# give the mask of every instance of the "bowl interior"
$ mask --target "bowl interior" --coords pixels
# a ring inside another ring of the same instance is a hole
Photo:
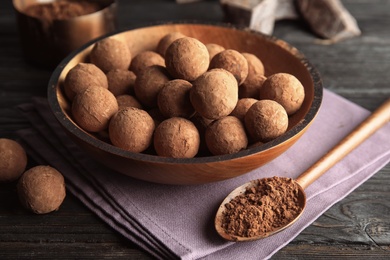
[[[196,38],[204,43],[217,43],[228,49],[234,49],[240,52],[249,52],[259,57],[264,64],[266,76],[279,72],[290,73],[297,77],[302,83],[305,89],[305,99],[301,108],[293,115],[289,117],[289,127],[287,132],[282,136],[263,145],[250,148],[235,154],[216,156],[198,157],[189,159],[179,158],[167,158],[153,155],[128,152],[100,140],[93,135],[79,128],[72,120],[70,110],[70,103],[62,91],[62,85],[68,71],[80,62],[88,62],[88,55],[95,41],[90,43],[68,56],[55,70],[49,83],[48,96],[50,105],[57,118],[68,133],[80,144],[90,152],[92,156],[100,158],[100,154],[110,157],[116,163],[105,163],[110,167],[123,173],[134,177],[150,181],[178,184],[199,183],[221,180],[237,176],[268,162],[282,153],[298,139],[311,123],[318,111],[322,98],[322,84],[318,73],[297,49],[281,40],[246,29],[239,29],[224,25],[217,25],[182,23],[176,24],[165,24],[131,29],[113,34],[105,37],[113,37],[127,42],[133,57],[139,52],[147,50],[155,50],[160,39],[168,33],[175,31],[181,32],[185,35]],[[132,173],[127,169],[130,165],[139,163],[143,166],[157,167],[156,174],[167,171],[167,179],[174,178],[181,173],[170,175],[179,166],[179,170],[184,164],[191,168],[189,175],[194,175],[186,181],[165,180],[160,180],[159,176],[154,176],[155,170],[151,170],[150,176],[143,177],[136,173]],[[219,167],[233,169],[231,174],[223,174],[219,177],[214,176],[222,171]],[[125,169],[113,164],[124,164]],[[242,160],[249,162],[247,166]],[[123,161],[129,161],[129,164],[123,163]],[[211,171],[213,176],[209,177]]]

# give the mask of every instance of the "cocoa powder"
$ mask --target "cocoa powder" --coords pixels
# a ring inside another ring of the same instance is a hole
[[[229,203],[225,204],[225,209],[223,213],[222,224],[222,228],[230,235],[242,237],[252,237],[261,235],[265,236],[269,233],[282,227],[297,217],[302,210],[298,198],[299,190],[298,186],[292,179],[288,178],[273,177],[257,180],[255,185],[247,188],[245,192],[232,199]]]
[[[58,0],[53,2],[42,4],[36,4],[28,6],[24,11],[27,15],[48,21],[59,20],[63,20],[92,13],[97,11],[102,8],[98,3],[87,1]]]

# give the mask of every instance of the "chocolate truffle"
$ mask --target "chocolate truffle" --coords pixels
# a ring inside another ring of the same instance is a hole
[[[0,138],[0,182],[10,182],[18,179],[22,174],[25,170],[27,163],[27,156],[25,151],[23,147],[17,142],[13,140],[5,138]]]
[[[158,95],[158,106],[162,114],[166,117],[177,117],[190,118],[195,112],[193,107],[190,101],[190,92],[192,84],[186,80],[176,79],[174,80],[168,81],[160,91]]]
[[[209,124],[210,124],[215,120],[211,120],[203,117],[197,113],[195,113],[190,119],[191,123],[192,121],[198,130],[200,138],[200,142],[198,155],[201,156],[205,156],[210,155],[210,152],[207,147],[205,139],[205,133],[207,128]]]
[[[150,115],[145,111],[137,108],[131,107],[125,107],[127,108],[120,109],[112,118],[109,124],[109,137],[113,145],[128,151],[135,152],[142,152],[148,148],[152,142],[152,138],[155,127],[154,121]]]
[[[248,140],[243,123],[237,118],[233,116],[228,116],[217,120],[211,123],[207,128],[205,134],[205,138],[208,149],[210,150],[212,154],[217,155],[230,154],[238,152],[246,148],[248,144]]]
[[[237,81],[231,73],[223,69],[214,69],[205,73],[194,81],[190,93],[190,99],[193,106],[200,115],[208,119],[218,119],[228,115],[232,112],[236,105],[238,100],[238,88]]]
[[[83,129],[87,131],[94,132],[99,132],[107,128],[109,121],[114,114],[118,111],[118,104],[115,97],[108,89],[102,88],[97,88],[91,87],[80,93],[76,95],[73,102],[71,107],[73,118],[79,126]]]
[[[247,112],[252,105],[258,101],[257,99],[251,98],[241,98],[243,99],[239,99],[236,106],[230,115],[233,116],[234,116],[241,120],[240,121],[244,122],[244,118]]]
[[[178,158],[191,158],[195,156],[198,152],[200,139],[198,131],[194,124],[190,121],[186,119],[178,117],[174,117],[165,120],[159,124],[155,131],[154,138],[154,147],[156,151],[159,156]]]
[[[136,75],[132,71],[120,69],[114,69],[109,71],[106,75],[107,75],[108,85],[108,90],[110,90],[114,95],[115,96],[126,94],[133,94],[134,92],[134,86],[136,78]]]
[[[189,37],[185,37],[176,40],[169,46],[165,54],[165,59],[166,67],[168,71],[174,78],[183,79],[189,81],[193,81],[205,72],[206,72],[209,66],[209,54],[207,49],[205,45],[197,39]]]
[[[80,63],[70,69],[65,78],[64,83],[64,91],[67,97],[72,101],[75,95],[83,91],[87,88],[92,87],[99,87],[108,88],[108,81],[106,76],[104,72],[95,65],[91,63]]]
[[[131,53],[127,44],[120,40],[110,37],[112,38],[106,38],[99,41],[95,44],[90,53],[90,59],[92,63],[99,67],[102,71],[106,73],[114,69],[120,69],[125,70],[129,69],[131,61]]]
[[[144,105],[148,107],[157,107],[157,98],[159,91],[163,88],[164,84],[170,80],[169,75],[164,67],[158,65],[154,65],[146,68],[137,76],[134,88],[135,95],[140,102]]]
[[[149,115],[153,118],[155,125],[156,128],[160,123],[166,119],[168,118],[163,115],[162,114],[158,107],[154,107],[156,108],[153,108],[147,111]]]
[[[133,96],[125,94],[123,95],[116,96],[117,101],[119,109],[123,108],[124,107],[135,107],[141,109],[143,108],[142,104]]]
[[[248,132],[251,138],[251,142],[266,142],[276,138],[280,136],[286,132],[288,125],[288,116],[284,108],[278,103],[272,100],[260,100],[255,103],[250,107],[245,116],[245,125]]]
[[[208,50],[209,54],[209,60],[211,61],[212,58],[217,54],[225,50],[226,49],[222,46],[218,44],[212,43],[207,43],[209,44],[205,44],[205,45]]]
[[[49,166],[44,166],[36,166],[26,171],[19,180],[17,186],[17,191],[21,202],[24,207],[37,214],[43,214],[58,210],[66,195],[65,183],[63,175],[55,169]]]
[[[248,77],[250,77],[254,75],[259,75],[257,74],[264,75],[265,73],[265,69],[263,64],[261,60],[255,55],[251,53],[244,53],[246,52],[242,53],[242,54],[246,59],[248,63]]]
[[[267,78],[263,75],[258,74],[247,78],[244,82],[244,83],[240,85],[239,90],[239,98],[253,98],[258,99],[260,94],[261,89],[264,82]]]
[[[136,55],[132,60],[130,66],[130,70],[134,72],[137,75],[139,75],[141,71],[150,66],[155,65],[165,66],[165,61],[163,57],[159,54],[153,51],[143,51]]]
[[[282,105],[285,109],[288,115],[291,115],[298,111],[302,104],[304,100],[305,96],[304,88],[300,81],[294,76],[290,74],[286,73],[277,73],[268,77],[264,82],[262,87],[260,91],[259,99],[270,99],[275,101]]]
[[[260,59],[256,56],[250,53],[241,53],[246,59],[248,63],[248,75],[244,82],[240,85],[239,92],[239,98],[254,98],[258,100],[261,87],[266,78],[264,75],[264,66]]]
[[[156,51],[163,57],[165,58],[165,53],[171,43],[177,39],[185,37],[185,35],[179,32],[173,32],[167,34],[163,37],[162,37],[158,43]]]
[[[235,50],[227,49],[215,55],[210,62],[210,69],[217,68],[222,68],[228,71],[233,74],[237,81],[240,86],[245,80],[248,74],[248,63],[246,59],[242,54]]]

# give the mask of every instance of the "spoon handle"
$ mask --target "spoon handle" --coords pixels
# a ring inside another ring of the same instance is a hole
[[[385,124],[390,121],[390,98],[386,101],[359,125],[326,154],[303,173],[299,176],[296,180],[303,189],[305,189],[325,172],[342,159],[350,152],[364,141]]]

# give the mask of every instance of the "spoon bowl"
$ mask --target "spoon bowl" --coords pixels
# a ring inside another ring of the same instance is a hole
[[[294,194],[300,210],[291,220],[266,232],[255,232],[255,235],[245,236],[239,236],[229,233],[224,227],[223,223],[224,217],[224,213],[227,209],[226,205],[238,196],[245,193],[248,188],[255,187],[260,181],[269,180],[272,178],[268,178],[257,180],[253,180],[240,186],[232,191],[222,202],[217,211],[215,219],[215,228],[218,234],[223,238],[230,241],[251,241],[267,237],[283,230],[295,223],[303,213],[306,206],[306,198],[305,189],[329,169],[384,125],[390,121],[390,98],[378,108],[349,134],[345,137],[333,148],[303,173],[295,180],[289,179],[291,178],[277,177],[284,180],[288,179],[292,181],[284,181],[285,184],[290,185],[298,184],[297,185],[298,192]],[[278,212],[282,208],[276,208],[274,213]],[[272,200],[277,196],[269,198]]]

